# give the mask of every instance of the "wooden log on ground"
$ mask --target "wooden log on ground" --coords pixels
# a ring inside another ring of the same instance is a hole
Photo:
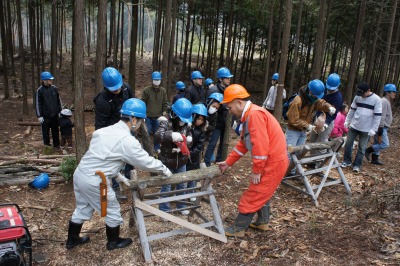
[[[309,151],[314,150],[328,149],[337,145],[339,144],[337,143],[343,142],[343,138],[338,138],[331,141],[325,142],[307,143],[304,145],[298,146],[289,146],[288,148],[288,152],[291,153],[296,153],[302,150],[305,145],[307,145],[310,149],[311,150]]]
[[[17,122],[17,125],[22,126],[41,126],[41,123],[37,122]]]
[[[55,159],[69,157],[75,157],[75,155],[73,154],[63,155],[65,154],[51,155],[42,155],[38,154],[38,155],[34,157],[30,157],[24,156],[26,157],[16,156],[9,156],[5,155],[1,156],[0,154],[0,160],[6,160],[4,161],[10,160],[27,159]]]
[[[18,178],[11,179],[5,180],[1,180],[0,178],[0,187],[10,186],[19,185],[26,185],[30,183],[30,182],[34,180],[34,178],[26,179],[21,179],[20,177]],[[65,179],[61,177],[54,178],[52,177],[51,176],[50,183],[64,183],[65,181]]]
[[[130,180],[130,189],[137,189],[143,187],[149,187],[160,186],[168,184],[176,184],[183,183],[191,181],[196,181],[203,180],[207,178],[214,178],[221,175],[221,173],[217,165],[212,166],[207,168],[194,170],[181,173],[174,174],[169,178],[165,178],[161,175],[157,176],[153,176],[149,178],[143,179],[138,178],[137,180]]]
[[[2,157],[4,158],[0,158],[0,160],[17,160],[17,163],[26,163],[30,162],[35,163],[49,164],[60,165],[61,163],[61,161],[57,160],[44,159],[28,158],[22,158],[18,159],[12,158],[12,159]]]

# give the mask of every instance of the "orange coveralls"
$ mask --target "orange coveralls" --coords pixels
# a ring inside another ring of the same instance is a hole
[[[226,163],[231,166],[244,155],[247,151],[251,151],[252,161],[252,171],[257,174],[261,174],[261,179],[259,184],[253,184],[250,180],[250,185],[248,189],[242,193],[238,206],[239,212],[244,214],[253,213],[259,210],[273,195],[280,183],[286,173],[289,162],[287,155],[285,136],[278,122],[273,115],[268,112],[264,109],[256,105],[251,103],[249,108],[243,112],[245,112],[241,120],[243,124],[243,129],[241,133],[241,139],[237,144],[226,160]]]

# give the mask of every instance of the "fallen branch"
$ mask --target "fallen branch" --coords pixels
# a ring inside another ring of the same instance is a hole
[[[21,185],[26,185],[30,183],[33,179],[23,179],[19,178],[17,179],[1,180],[0,181],[0,187],[10,186]],[[65,179],[63,178],[51,178],[50,181],[52,183],[64,183],[65,181]]]
[[[17,125],[22,126],[41,126],[41,123],[37,122],[17,122]]]

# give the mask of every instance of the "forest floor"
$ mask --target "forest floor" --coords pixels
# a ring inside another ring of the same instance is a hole
[[[391,146],[380,157],[386,164],[382,166],[372,165],[365,160],[361,173],[355,174],[349,168],[343,170],[352,190],[352,196],[348,196],[342,185],[327,187],[323,189],[319,197],[319,207],[315,206],[310,198],[285,186],[280,186],[272,199],[270,231],[262,232],[248,229],[244,238],[229,238],[227,245],[196,233],[190,233],[150,242],[154,261],[149,265],[366,265],[400,265],[400,192],[399,179],[400,165],[397,160],[400,156],[399,143],[399,115],[397,111],[390,133]],[[23,206],[22,211],[32,235],[34,256],[42,253],[46,259],[41,265],[143,265],[144,261],[137,231],[128,225],[131,190],[124,191],[130,200],[121,206],[124,220],[121,235],[133,238],[134,243],[127,248],[107,252],[104,220],[96,212],[90,221],[84,224],[83,232],[89,233],[91,240],[89,244],[66,251],[65,246],[68,223],[75,206],[75,201],[72,182],[57,184],[51,182],[49,187],[40,191],[30,188],[26,185],[0,187],[0,204],[13,202]],[[0,128],[0,156],[37,156],[43,153],[40,129],[36,127],[28,137],[23,137],[23,131],[27,128],[16,125],[19,120],[37,122],[33,108],[28,116],[22,116],[22,99],[13,94],[10,100],[1,99],[0,110],[2,116]],[[213,181],[213,185],[223,221],[227,225],[232,223],[237,213],[237,204],[241,194],[248,186],[249,180],[247,176],[251,168],[251,159],[246,155],[227,173]],[[138,97],[142,88],[150,82],[151,67],[149,61],[144,59],[138,61],[137,90]],[[74,96],[66,87],[70,85],[69,73],[65,72],[54,82],[59,88],[64,103],[71,104]],[[158,232],[175,227],[170,223],[155,218],[151,218],[146,221],[149,232]],[[91,92],[94,86],[89,75],[85,80],[86,102],[91,104],[93,96]],[[93,129],[94,113],[85,112],[88,141]],[[230,147],[234,146],[237,139],[232,138]],[[254,98],[255,102],[260,103],[261,99]]]

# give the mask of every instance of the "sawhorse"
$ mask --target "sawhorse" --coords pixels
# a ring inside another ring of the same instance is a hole
[[[212,178],[220,174],[218,167],[215,166],[202,169],[176,174],[168,179],[163,179],[159,176],[144,180],[131,180],[131,186],[133,190],[133,203],[131,211],[130,226],[136,225],[138,231],[144,257],[146,262],[152,262],[152,257],[150,243],[152,241],[169,237],[193,231],[226,243],[227,241],[217,203],[211,184]],[[166,232],[150,235],[148,235],[148,231],[146,227],[145,218],[154,216],[157,216],[178,225],[183,228],[176,229]],[[198,181],[203,184],[199,187],[182,189],[169,192],[151,193],[146,194],[146,189],[168,184],[172,185],[187,182],[189,181]],[[174,202],[184,202],[187,207],[179,209],[172,209],[168,212],[164,212],[153,206],[161,203]],[[183,210],[190,210],[189,219],[194,215],[198,216],[203,222],[199,225],[172,215]],[[200,202],[205,202],[209,204],[211,208],[212,217],[210,218],[200,212],[202,207]],[[196,202],[190,202],[186,199],[196,197]],[[215,230],[207,229],[208,227]]]

